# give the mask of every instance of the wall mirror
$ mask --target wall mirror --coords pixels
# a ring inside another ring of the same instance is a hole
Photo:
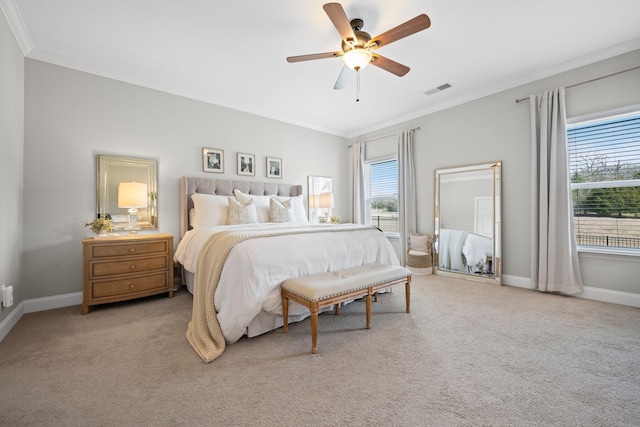
[[[457,276],[468,279],[501,284],[501,162],[474,165],[440,169],[435,171],[435,221],[434,228],[436,236],[436,242],[434,246],[435,266],[437,274]]]
[[[308,176],[308,202],[309,222],[328,222],[330,219],[334,205],[334,201],[332,187],[332,178],[319,176]]]
[[[113,220],[114,230],[126,230],[129,226],[129,218],[128,207],[118,207],[118,189],[120,183],[129,183],[133,182],[146,184],[146,206],[138,206],[137,221],[137,227],[143,230],[153,230],[158,228],[157,189],[157,160],[101,155],[97,155],[97,191],[96,195],[97,205],[97,215],[106,215]]]

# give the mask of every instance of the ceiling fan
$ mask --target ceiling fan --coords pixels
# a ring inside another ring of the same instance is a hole
[[[326,3],[323,8],[336,28],[342,39],[342,51],[329,52],[288,57],[287,61],[291,63],[326,58],[342,57],[345,64],[335,84],[333,89],[341,89],[345,87],[347,82],[347,68],[358,72],[370,63],[382,69],[400,77],[408,73],[410,68],[380,55],[374,52],[379,48],[428,28],[431,24],[429,17],[424,13],[373,38],[367,33],[362,30],[364,23],[362,19],[358,18],[349,21],[343,8],[340,3]]]

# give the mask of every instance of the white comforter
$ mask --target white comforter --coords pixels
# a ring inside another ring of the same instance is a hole
[[[390,243],[379,230],[365,226],[356,226],[358,230],[340,231],[355,225],[309,224],[313,228],[322,227],[327,231],[258,238],[242,241],[230,251],[220,277],[214,297],[217,318],[226,341],[231,344],[240,338],[253,318],[263,310],[276,315],[282,315],[280,285],[285,279],[377,262],[385,264],[400,265],[395,251]],[[271,226],[268,224],[253,224],[246,226],[223,226],[190,230],[185,235],[178,246],[175,255],[175,260],[183,265],[187,271],[194,272],[200,250],[212,233],[242,227],[258,228]],[[292,224],[291,228],[299,228],[302,224]],[[307,310],[298,305],[301,314]],[[294,305],[290,310],[296,310]]]

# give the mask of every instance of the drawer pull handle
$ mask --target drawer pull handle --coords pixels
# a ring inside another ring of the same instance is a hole
[[[130,248],[130,252],[133,252],[131,253],[135,252],[135,248]]]
[[[130,268],[130,269],[134,269],[137,267],[135,265],[131,265]]]
[[[133,284],[131,284],[130,287],[132,289],[136,286]]]

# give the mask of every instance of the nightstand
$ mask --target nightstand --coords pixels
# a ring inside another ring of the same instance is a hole
[[[166,234],[138,234],[109,238],[87,238],[83,240],[83,273],[84,277],[82,310],[83,314],[88,314],[89,306],[138,298],[167,292],[169,297],[173,297],[173,244],[174,236]]]

